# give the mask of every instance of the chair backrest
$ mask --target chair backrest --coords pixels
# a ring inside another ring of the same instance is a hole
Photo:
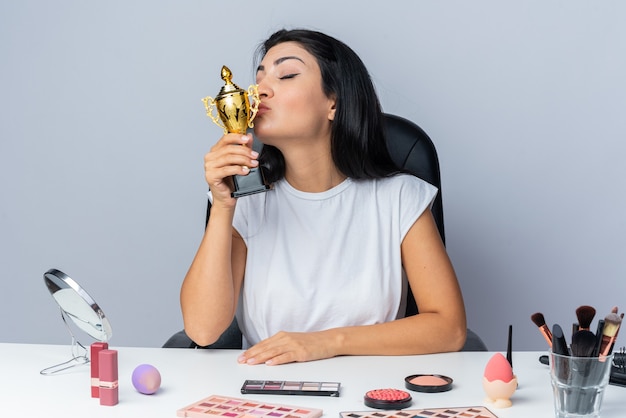
[[[387,145],[392,158],[397,166],[433,185],[439,189],[438,193],[432,207],[432,213],[442,240],[445,244],[445,234],[442,201],[440,170],[438,157],[435,146],[429,136],[416,124],[404,118],[395,115],[385,114]],[[409,287],[407,294],[406,316],[416,315],[418,311],[414,297]]]
[[[433,204],[432,212],[442,239],[445,244],[445,235],[441,188],[440,167],[436,149],[430,137],[416,124],[401,117],[389,114],[385,114],[387,134],[387,145],[392,158],[399,167],[424,180],[438,188],[439,192]]]

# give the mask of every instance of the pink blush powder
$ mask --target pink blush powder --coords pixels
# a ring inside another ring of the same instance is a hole
[[[414,378],[410,380],[410,383],[421,386],[439,386],[448,384],[449,382],[442,378],[436,376],[428,375],[421,375]]]

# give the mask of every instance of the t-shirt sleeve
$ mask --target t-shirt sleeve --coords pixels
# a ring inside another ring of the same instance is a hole
[[[233,228],[238,232],[241,237],[247,237],[248,223],[248,219],[247,215],[249,207],[246,203],[245,199],[241,199],[243,200],[237,202],[233,219]]]
[[[402,240],[404,238],[417,219],[423,214],[426,209],[431,209],[438,192],[437,188],[429,183],[417,177],[409,175],[401,175],[402,179],[400,183],[399,198],[399,207],[401,219],[400,224]]]
[[[250,231],[258,231],[264,222],[266,201],[266,195],[269,191],[265,193],[259,193],[239,198],[238,198],[233,219],[233,227],[248,245],[248,239],[253,232]]]

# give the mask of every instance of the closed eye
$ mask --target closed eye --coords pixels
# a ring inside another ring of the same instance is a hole
[[[291,79],[296,77],[300,73],[294,73],[292,74],[288,74],[280,77],[281,80],[287,79]]]

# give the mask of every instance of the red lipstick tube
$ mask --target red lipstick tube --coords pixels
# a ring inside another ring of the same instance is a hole
[[[110,350],[106,349],[99,352],[99,387],[100,403],[101,405],[112,406],[118,404],[118,354],[117,350]]]
[[[90,351],[91,383],[91,398],[99,398],[99,352],[103,350],[108,349],[108,343],[104,342],[93,342],[90,347]]]

